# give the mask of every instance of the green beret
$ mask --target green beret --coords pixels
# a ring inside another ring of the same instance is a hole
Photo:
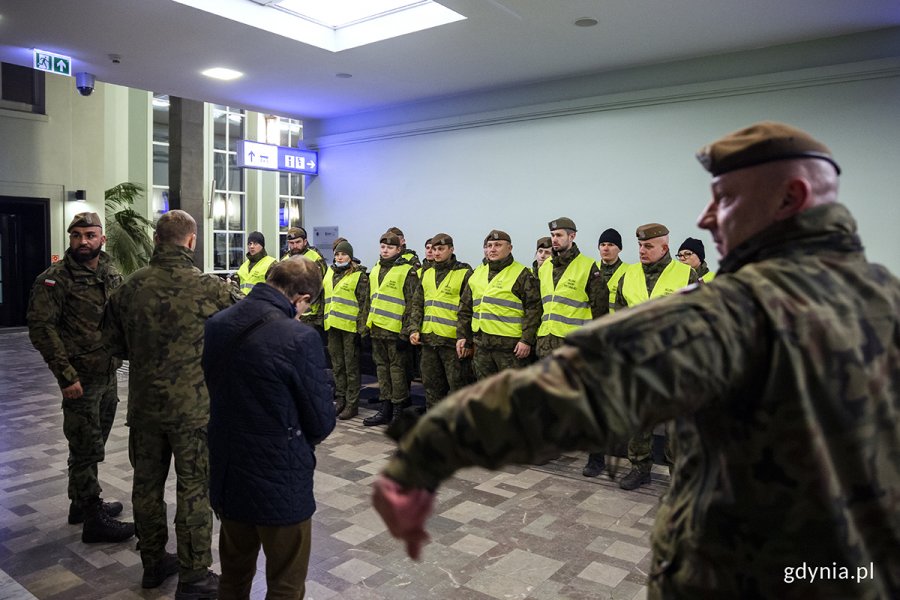
[[[102,227],[102,223],[98,213],[92,212],[83,212],[75,215],[68,227],[67,232],[71,232],[72,229],[76,227]]]
[[[432,237],[432,246],[443,245],[454,246],[453,239],[449,234],[443,233],[439,233]]]
[[[551,231],[559,229],[567,229],[577,233],[577,230],[574,221],[571,219],[566,217],[562,217],[549,222],[549,230]]]
[[[764,121],[732,133],[702,148],[696,155],[702,166],[715,177],[731,171],[780,160],[804,158],[814,158],[824,160],[832,164],[839,175],[841,170],[834,160],[828,147],[816,140],[804,131],[783,123]]]
[[[304,228],[298,227],[292,227],[288,229],[287,236],[287,240],[307,239],[307,233]]]
[[[508,233],[501,230],[493,230],[488,233],[484,241],[485,245],[490,241],[506,241],[511,243],[511,239]]]
[[[642,241],[670,234],[666,226],[656,223],[650,223],[637,227],[636,234],[638,240]]]
[[[547,248],[552,248],[552,241],[550,237],[542,237],[537,240],[536,249]]]
[[[403,231],[397,227],[390,227],[387,231],[396,235],[399,237],[405,237]]]
[[[381,243],[393,246],[401,246],[400,238],[396,234],[389,231],[384,233],[380,238],[380,243]]]

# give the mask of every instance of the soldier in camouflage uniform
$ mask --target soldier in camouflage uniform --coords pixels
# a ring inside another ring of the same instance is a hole
[[[636,235],[638,239],[640,262],[629,266],[618,285],[615,304],[616,310],[621,310],[638,305],[651,299],[666,296],[681,288],[699,281],[699,276],[694,270],[679,261],[673,261],[669,251],[669,231],[665,226],[657,223],[650,223],[637,228]],[[652,430],[646,430],[632,437],[628,442],[627,453],[632,468],[619,482],[621,489],[632,490],[651,481],[650,471],[652,466]],[[670,465],[674,463],[673,436],[667,434],[665,444],[665,456]]]
[[[103,335],[115,355],[130,360],[128,413],[129,455],[133,469],[133,503],[144,573],[143,587],[154,587],[176,572],[180,575],[175,598],[214,598],[218,583],[216,575],[208,570],[211,563],[212,514],[209,506],[207,428],[209,417],[209,398],[201,366],[205,322],[208,317],[238,301],[243,295],[214,275],[203,273],[193,265],[193,251],[196,244],[196,223],[188,213],[174,209],[160,217],[155,234],[156,246],[149,265],[133,274],[110,298]],[[173,456],[177,480],[175,526],[178,559],[166,553],[168,534],[164,490]]]
[[[550,236],[546,236],[538,239],[536,243],[536,251],[534,260],[532,266],[532,271],[535,278],[537,278],[539,274],[539,269],[543,262],[552,255],[552,242]]]
[[[315,262],[319,269],[323,278],[327,269],[327,265],[319,250],[308,243],[306,229],[299,227],[290,227],[287,233],[288,252],[281,259],[285,260],[294,256],[303,256]],[[300,320],[314,327],[322,338],[323,344],[327,344],[327,338],[324,332],[324,306],[322,293],[313,301],[308,310],[301,315]]]
[[[543,358],[562,345],[565,335],[590,321],[608,313],[608,288],[595,262],[581,253],[575,241],[577,229],[572,219],[562,217],[549,223],[552,253],[539,268],[538,277],[543,305],[542,323],[538,331],[536,352],[539,358]],[[583,286],[581,290],[569,288],[569,284]],[[584,274],[578,275],[583,268]]]
[[[457,351],[461,354],[465,348],[474,348],[473,364],[476,377],[481,379],[507,368],[519,368],[525,366],[531,357],[541,316],[541,300],[537,282],[531,270],[514,260],[510,235],[503,231],[491,230],[485,240],[489,262],[476,268],[463,291],[460,303],[457,328]]]
[[[381,402],[381,408],[376,414],[363,420],[364,427],[386,424],[397,418],[402,410],[411,405],[408,374],[411,355],[408,334],[412,299],[418,286],[418,280],[413,266],[401,259],[401,239],[393,232],[387,232],[380,237],[380,259],[369,275],[370,301],[367,325],[371,337],[373,358],[375,363]]]
[[[710,270],[705,260],[705,249],[702,241],[695,238],[688,237],[680,246],[676,255],[679,260],[694,269],[697,273],[700,280],[706,283],[714,279],[715,273]]]
[[[414,346],[422,346],[421,365],[422,380],[425,393],[426,409],[432,407],[448,393],[471,383],[471,349],[464,349],[458,353],[456,345],[457,337],[456,325],[461,292],[467,285],[472,269],[468,264],[458,261],[455,255],[452,237],[444,232],[432,237],[433,266],[425,271],[413,298],[410,319],[409,339]]]
[[[416,253],[413,249],[407,247],[403,231],[397,227],[390,227],[387,231],[394,234],[399,238],[401,246],[400,259],[403,263],[412,265],[417,271],[422,265]]]
[[[673,481],[656,515],[648,598],[805,600],[812,598],[894,599],[900,596],[900,404],[900,281],[882,266],[867,262],[851,212],[837,201],[838,168],[827,147],[799,129],[766,121],[729,135],[703,148],[697,156],[713,176],[711,201],[701,214],[697,225],[710,231],[722,258],[717,279],[595,322],[569,336],[564,347],[536,366],[500,374],[449,397],[401,438],[398,451],[375,486],[374,503],[394,536],[405,540],[409,554],[417,558],[427,537],[424,527],[438,485],[460,468],[472,465],[497,467],[575,448],[594,450],[673,418],[679,431],[695,431],[699,443],[680,447]],[[825,567],[839,575],[793,581],[800,566]]]
[[[114,421],[118,401],[116,371],[120,364],[103,345],[100,326],[109,293],[122,283],[122,278],[101,246],[106,242],[98,214],[86,212],[76,215],[68,228],[69,246],[62,261],[56,262],[35,279],[27,311],[30,340],[47,363],[62,391],[63,431],[69,446],[68,469],[69,524],[83,523],[82,542],[120,542],[133,536],[133,524],[120,522],[110,518],[120,514],[124,506],[120,502],[102,503],[97,464],[104,460],[106,443]]]

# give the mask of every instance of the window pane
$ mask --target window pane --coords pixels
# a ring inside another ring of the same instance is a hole
[[[162,94],[154,94],[152,99],[153,115],[153,141],[158,142],[164,142],[168,143],[169,139],[169,99],[168,95]]]
[[[290,203],[291,209],[290,213],[289,226],[294,227],[301,227],[301,207],[299,199],[292,199]]]
[[[214,189],[225,190],[226,188],[226,174],[227,154],[220,152],[213,152],[213,159]]]
[[[217,107],[213,109],[214,137],[214,149],[219,150],[226,150],[227,117],[227,113],[223,110]]]
[[[284,232],[288,228],[289,218],[288,199],[284,197],[279,197],[279,230]]]
[[[169,165],[168,146],[153,144],[153,177],[152,184],[160,186],[168,186],[169,182]]]
[[[238,140],[243,138],[243,126],[244,120],[243,115],[233,113],[229,113],[228,117],[228,134],[229,138],[228,143],[228,151],[236,151],[236,144]]]
[[[226,222],[227,208],[224,194],[220,193],[216,193],[213,198],[212,209],[213,229],[220,230],[226,229]]]
[[[216,270],[227,270],[226,236],[228,234],[221,233],[214,233],[214,246],[213,269]]]
[[[228,194],[228,230],[244,230],[244,224],[243,195],[237,194]]]
[[[287,233],[279,233],[279,240],[280,256],[284,256],[288,253],[287,242]]]
[[[283,196],[289,195],[290,183],[290,173],[279,172],[279,194]]]
[[[238,269],[245,259],[244,250],[244,233],[233,233],[229,235],[229,263],[228,270],[236,271]]]
[[[291,174],[291,188],[290,195],[295,196],[302,196],[302,175],[298,174]]]
[[[236,154],[228,154],[229,184],[228,191],[244,191],[244,175],[243,168],[237,166]]]

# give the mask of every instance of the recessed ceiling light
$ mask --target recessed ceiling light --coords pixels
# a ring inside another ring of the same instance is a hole
[[[202,71],[202,74],[211,78],[223,80],[232,80],[243,76],[243,73],[238,71],[226,68],[216,67],[218,68],[212,68]]]
[[[574,21],[574,25],[581,27],[591,27],[596,26],[599,22],[597,19],[589,17],[583,17]]]
[[[352,74],[343,72],[341,72],[336,74],[337,79],[338,78],[342,78],[347,79],[352,78]]]

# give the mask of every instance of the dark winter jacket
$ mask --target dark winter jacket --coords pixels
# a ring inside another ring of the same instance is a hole
[[[294,319],[295,309],[281,292],[265,284],[257,284],[243,301],[209,319],[206,324],[203,366],[211,401],[209,436],[211,505],[220,517],[259,525],[278,526],[298,523],[309,519],[315,511],[313,492],[314,446],[327,437],[336,424],[330,383],[325,368],[324,352],[319,335],[313,328]],[[252,328],[265,314],[275,318]]]

